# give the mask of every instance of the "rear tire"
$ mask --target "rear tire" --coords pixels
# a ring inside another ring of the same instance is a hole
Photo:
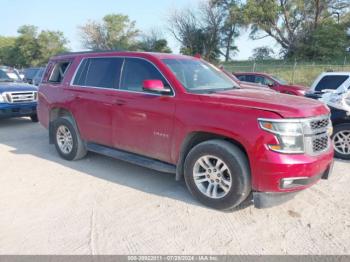
[[[333,142],[335,151],[335,157],[346,160],[350,160],[350,124],[339,124],[341,125],[337,125],[334,127],[334,131],[332,137]]]
[[[247,158],[240,148],[224,140],[211,140],[199,144],[190,151],[186,158],[184,167],[186,184],[192,195],[205,205],[215,209],[224,210],[233,209],[242,203],[249,195],[251,191],[251,184],[249,163]]]
[[[38,118],[37,114],[30,116],[32,122],[36,123],[37,121],[38,123]]]
[[[77,160],[83,158],[87,153],[87,151],[84,143],[80,137],[80,135],[75,125],[73,120],[69,117],[61,117],[53,122],[53,129],[52,129],[55,146],[57,151],[61,157],[67,160]]]

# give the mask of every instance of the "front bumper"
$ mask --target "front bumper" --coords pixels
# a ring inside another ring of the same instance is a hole
[[[36,109],[37,103],[13,104],[4,103],[0,103],[0,118],[10,118],[14,117],[31,116],[36,114]]]
[[[280,184],[280,188],[284,187],[283,186],[283,181],[293,181],[293,189],[298,191],[284,192],[253,192],[253,202],[255,207],[260,209],[263,208],[268,208],[282,204],[294,198],[297,193],[302,189],[309,187],[319,181],[320,179],[327,180],[331,174],[333,170],[334,161],[332,161],[327,167],[325,171],[317,175],[310,177],[296,177],[284,179],[282,177]]]

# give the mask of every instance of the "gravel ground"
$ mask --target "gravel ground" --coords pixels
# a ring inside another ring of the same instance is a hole
[[[281,206],[262,210],[255,209],[250,206],[234,212],[220,212],[206,208],[194,200],[186,189],[184,183],[175,182],[173,175],[159,173],[96,154],[89,154],[85,159],[75,162],[68,162],[60,159],[53,146],[48,144],[47,131],[38,124],[31,123],[27,118],[0,120],[0,254],[244,254],[350,254],[350,163],[340,161],[336,161],[334,172],[329,181],[322,181],[312,188],[301,193],[293,200]]]

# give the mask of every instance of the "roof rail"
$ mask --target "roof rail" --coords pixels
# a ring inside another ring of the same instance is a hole
[[[102,53],[119,52],[128,52],[128,50],[118,49],[114,49],[110,50],[94,50],[86,51],[70,52],[66,52],[60,53],[54,56],[72,55],[86,54],[93,53]]]

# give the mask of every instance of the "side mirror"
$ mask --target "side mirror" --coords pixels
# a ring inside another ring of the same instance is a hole
[[[171,89],[167,88],[165,88],[162,81],[160,80],[144,80],[143,83],[143,89],[144,91],[148,91],[153,92],[160,93],[164,94],[171,93]]]
[[[266,85],[271,88],[272,87],[275,85],[273,83],[270,83]]]

